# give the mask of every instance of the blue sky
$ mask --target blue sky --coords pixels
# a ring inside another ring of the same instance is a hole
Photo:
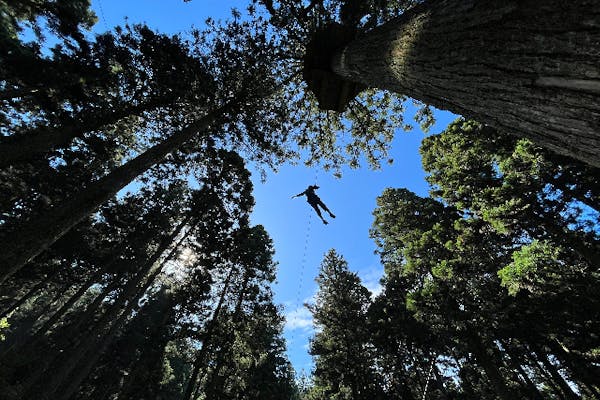
[[[253,223],[264,225],[274,242],[279,269],[277,283],[274,288],[277,302],[284,306],[287,323],[284,333],[288,344],[288,354],[297,372],[309,372],[312,364],[307,351],[308,341],[313,332],[310,314],[303,306],[316,292],[315,278],[322,258],[327,250],[334,248],[346,258],[351,269],[356,271],[370,290],[377,291],[382,269],[374,252],[375,246],[369,235],[376,198],[387,187],[405,187],[421,195],[427,195],[427,187],[421,165],[418,147],[424,134],[417,129],[411,132],[398,132],[394,141],[391,156],[395,160],[393,165],[383,165],[381,170],[375,171],[365,168],[357,170],[344,169],[342,179],[334,178],[330,173],[298,165],[283,165],[277,173],[269,172],[265,183],[261,182],[258,172],[253,174],[255,188],[254,193],[256,204],[252,219]],[[99,19],[94,31],[101,32],[123,23],[126,17],[130,23],[142,22],[159,31],[172,34],[189,30],[191,26],[202,27],[205,18],[226,18],[232,7],[243,9],[250,0],[194,0],[186,3],[182,0],[93,0],[92,5]],[[337,217],[327,225],[323,225],[304,198],[290,199],[294,195],[303,191],[308,185],[317,183],[321,188],[316,192]],[[437,111],[437,124],[431,129],[431,133],[439,133],[454,117],[451,113]],[[407,122],[413,108],[407,104]]]

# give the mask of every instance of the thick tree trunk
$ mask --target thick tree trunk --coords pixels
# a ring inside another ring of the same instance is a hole
[[[600,166],[600,2],[593,0],[430,0],[414,8],[403,15],[363,35],[336,52],[331,61],[331,69],[346,80],[407,95],[441,109],[449,110],[518,136],[527,137],[542,146],[561,154],[573,157],[592,165]]]
[[[139,104],[122,107],[108,113],[90,113],[84,117],[65,121],[59,126],[37,128],[30,132],[13,137],[0,138],[0,168],[10,165],[31,160],[36,154],[45,153],[57,148],[66,147],[75,137],[81,137],[84,133],[97,130],[114,123],[128,116],[135,116],[169,102],[171,99],[161,99]]]
[[[195,135],[205,130],[213,121],[230,108],[231,103],[215,110],[123,165],[104,177],[91,184],[80,192],[51,209],[45,214],[24,223],[7,237],[0,245],[0,283],[19,270],[28,262],[45,250],[74,226],[108,200],[136,177],[161,160],[168,154],[176,149]]]

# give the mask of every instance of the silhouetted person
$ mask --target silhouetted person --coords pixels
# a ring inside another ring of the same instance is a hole
[[[299,197],[306,194],[307,201],[314,209],[325,225],[329,223],[322,217],[322,215],[319,206],[324,210],[327,211],[332,218],[335,218],[335,216],[327,207],[318,196],[314,191],[320,187],[316,185],[310,185],[305,191],[294,196],[291,198]]]

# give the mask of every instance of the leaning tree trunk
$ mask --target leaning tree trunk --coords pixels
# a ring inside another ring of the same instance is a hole
[[[175,150],[199,132],[204,131],[217,118],[227,110],[231,108],[232,103],[228,103],[210,113],[171,136],[115,170],[51,209],[45,214],[24,223],[8,236],[0,245],[0,283],[18,271],[28,262],[45,250],[66,233],[74,226],[108,200],[136,177],[161,160],[168,154]]]
[[[208,322],[203,336],[202,345],[199,351],[198,351],[192,364],[192,370],[189,378],[188,379],[182,399],[185,400],[191,400],[202,368],[205,367],[205,360],[209,350],[213,336],[213,331],[217,325],[221,310],[223,306],[226,297],[229,291],[229,288],[233,274],[238,270],[234,264],[229,271],[224,282],[222,290],[219,299],[212,316]]]
[[[81,137],[86,133],[100,129],[105,126],[113,124],[126,117],[137,116],[144,112],[168,103],[171,99],[167,98],[157,100],[155,99],[143,103],[123,106],[117,109],[100,113],[88,113],[83,117],[67,119],[57,126],[45,126],[34,129],[30,132],[16,136],[0,138],[0,167],[4,167],[18,163],[32,160],[37,154],[49,152],[56,148],[66,147],[75,138]]]
[[[43,376],[37,375],[30,379],[31,385],[26,391],[27,396],[46,392],[54,395],[53,399],[66,399],[70,397],[95,364],[106,348],[111,342],[117,332],[127,320],[130,313],[137,305],[140,299],[162,271],[167,262],[173,259],[188,234],[184,234],[173,246],[173,242],[190,219],[186,218],[161,244],[132,280],[128,282],[123,291],[106,313],[96,322],[92,328],[94,332],[90,331],[72,350],[63,357],[53,363],[57,367]],[[67,387],[59,394],[53,393],[62,385]],[[172,246],[167,255],[160,261],[161,255]],[[109,327],[107,332],[101,332],[107,326]]]
[[[330,61],[330,68],[339,76],[350,81],[407,95],[441,109],[449,110],[518,136],[529,138],[540,145],[559,153],[576,158],[594,166],[600,166],[600,2],[596,0],[430,0],[417,6],[403,15],[359,37],[334,53]]]

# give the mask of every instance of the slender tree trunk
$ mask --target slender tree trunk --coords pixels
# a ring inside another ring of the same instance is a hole
[[[420,393],[423,393],[425,385],[424,380],[420,371],[421,371],[421,367],[419,363],[415,357],[413,352],[409,350],[409,353],[412,359],[413,364],[415,373],[419,386]]]
[[[101,276],[104,270],[98,271],[85,281],[75,293],[38,329],[28,342],[29,344],[33,345],[41,339],[47,331],[51,329],[71,308],[89,289],[97,280]]]
[[[341,78],[368,86],[398,92],[439,108],[472,118],[502,131],[531,139],[538,144],[558,153],[576,158],[591,165],[600,166],[600,22],[600,2],[592,0],[430,0],[415,7],[399,17],[359,37],[332,55],[330,67]]]
[[[511,400],[516,398],[507,386],[497,366],[494,361],[487,352],[487,350],[485,346],[479,338],[473,334],[467,333],[470,349],[473,353],[477,361],[484,370],[486,375],[492,384],[498,396],[504,400]]]
[[[244,275],[242,284],[238,291],[238,296],[234,310],[232,325],[234,330],[236,328],[241,320],[241,315],[242,307],[250,277],[247,268]],[[209,393],[215,393],[219,379],[220,372],[224,365],[225,357],[227,353],[226,349],[221,348],[218,354],[216,363],[211,376],[210,381],[207,385]],[[223,393],[226,380],[224,379],[220,381],[222,384],[220,389],[220,393]],[[230,332],[233,337],[234,332]],[[197,396],[195,392],[194,397]]]
[[[34,285],[22,296],[18,300],[14,302],[4,310],[2,312],[0,315],[2,317],[6,316],[20,307],[36,293],[48,284],[58,273],[58,269],[54,269],[54,270],[45,276],[41,281]]]
[[[448,400],[449,398],[445,387],[438,367],[435,364],[434,367],[433,371],[435,379],[440,396],[441,400]]]
[[[206,393],[210,393],[213,397],[217,391],[217,387],[220,386],[218,393],[225,397],[224,394],[227,378],[226,376],[221,377],[220,373],[225,364],[226,356],[231,353],[229,352],[230,348],[221,348],[218,352],[215,364],[211,374],[210,373],[210,378],[206,385]],[[196,391],[193,398],[195,398],[199,393]],[[355,397],[351,397],[354,399]]]
[[[98,113],[90,113],[82,118],[73,118],[63,122],[61,126],[51,127],[43,127],[37,128],[30,132],[13,137],[11,136],[0,139],[0,168],[22,162],[30,161],[36,154],[48,152],[56,148],[66,147],[74,138],[81,137],[84,133],[94,131],[111,124],[115,123],[128,116],[135,116],[169,102],[169,99],[161,99],[161,101],[154,100],[139,104],[124,106],[110,112]]]
[[[61,290],[57,290],[53,297],[46,302],[41,304],[39,308],[34,308],[31,312],[27,314],[26,323],[21,323],[17,330],[11,334],[11,340],[4,343],[0,351],[0,358],[4,358],[7,354],[12,353],[14,354],[16,349],[18,349],[24,345],[27,341],[31,332],[36,329],[36,324],[52,307],[57,301],[59,301],[64,294]]]
[[[459,371],[459,377],[461,378],[460,383],[460,387],[463,392],[467,394],[468,398],[476,398],[475,391],[471,382],[467,379],[463,379],[463,377],[460,377],[460,371],[463,371],[463,366],[460,361],[460,357],[456,354],[455,350],[451,350],[453,359]]]
[[[203,117],[115,170],[106,176],[91,184],[83,190],[51,209],[45,214],[24,223],[12,233],[8,237],[0,246],[0,283],[22,268],[28,262],[45,250],[66,233],[74,226],[108,200],[137,176],[145,171],[200,132],[205,131],[214,120],[231,108],[232,103],[228,103]]]
[[[64,304],[60,306],[58,310],[53,313],[49,319],[42,324],[42,326],[36,329],[34,325],[24,333],[19,335],[19,341],[8,349],[12,352],[18,354],[26,348],[35,349],[44,336],[44,333],[52,327],[90,287],[99,273],[98,273],[86,282],[73,294],[69,298]],[[41,318],[42,315],[46,314],[52,304],[52,303],[44,308],[37,319]],[[56,300],[63,296],[63,292],[59,291],[57,294]]]
[[[600,381],[600,376],[598,367],[593,365],[573,355],[571,351],[564,346],[556,339],[550,339],[547,342],[552,352],[572,373],[580,384],[584,384],[595,397],[600,398],[600,394],[597,388]]]
[[[548,359],[546,355],[540,352],[536,352],[537,358],[542,364],[545,370],[551,375],[552,379],[558,386],[565,396],[566,400],[577,400],[581,398],[573,391],[569,385],[564,379],[558,370]]]
[[[140,357],[132,361],[128,367],[129,373],[125,378],[125,382],[119,386],[117,397],[120,400],[137,400],[141,398],[156,398],[156,393],[152,393],[153,389],[155,391],[161,379],[162,369],[162,360],[169,337],[165,334],[168,329],[168,324],[172,317],[173,311],[173,296],[165,292],[166,299],[162,305],[162,312],[159,320],[151,323],[152,325],[148,327],[151,330],[150,337],[161,337],[160,341],[152,342],[151,345],[143,343]],[[140,392],[139,386],[146,388],[147,392]]]
[[[116,335],[123,327],[126,323],[131,313],[138,305],[139,301],[153,283],[170,257],[167,257],[161,264],[146,280],[144,284],[138,291],[134,298],[130,301],[125,309],[118,318],[111,326],[107,333],[98,340],[85,346],[80,350],[82,354],[87,356],[78,358],[79,364],[76,369],[71,368],[69,372],[72,372],[68,378],[61,381],[62,385],[54,394],[53,400],[69,400],[75,393],[83,381],[89,374],[100,358],[104,354]]]
[[[513,370],[517,372],[522,377],[525,386],[529,392],[533,400],[543,400],[543,396],[539,391],[537,387],[531,380],[529,376],[526,372],[521,365],[519,358],[514,350],[512,349],[510,344],[503,342],[502,345],[506,352],[507,353],[509,362]]]
[[[105,326],[110,326],[109,330],[103,335],[99,333],[89,335],[73,349],[66,358],[55,363],[58,367],[50,376],[41,377],[36,384],[31,385],[32,390],[26,393],[30,395],[37,393],[55,394],[54,400],[69,398],[79,386],[81,382],[88,374],[106,348],[110,344],[118,330],[122,327],[133,308],[137,305],[139,300],[161,272],[166,262],[170,260],[178,249],[185,235],[171,250],[158,266],[154,265],[166,249],[163,245],[158,249],[134,279],[128,283],[123,292],[110,309],[96,324],[96,331],[102,331]],[[186,218],[163,243],[168,243],[167,247],[179,234],[188,221]],[[54,392],[69,379],[66,388],[58,393]],[[79,365],[85,355],[84,366]],[[139,284],[145,277],[144,283],[140,288]],[[127,301],[125,308],[120,307]],[[72,377],[74,369],[78,368]]]
[[[24,385],[29,394],[37,390],[41,392],[43,387],[50,391],[56,389],[68,376],[77,365],[86,352],[102,337],[102,332],[106,326],[113,326],[112,321],[119,320],[119,314],[124,314],[134,301],[140,284],[149,274],[151,278],[146,279],[147,284],[150,285],[166,263],[174,254],[186,236],[182,237],[158,266],[155,265],[164,253],[179,235],[192,217],[188,217],[178,225],[172,234],[162,240],[158,248],[144,264],[137,274],[128,281],[123,290],[109,309],[95,324],[87,327],[84,332],[75,332],[71,330],[72,336],[78,338],[71,342],[68,351],[65,341],[60,346],[65,352],[54,358],[48,360],[37,368],[35,372]],[[50,376],[43,376],[51,365],[57,366]],[[122,313],[122,305],[129,302]],[[94,314],[86,310],[86,314],[90,315]]]
[[[234,272],[237,269],[233,265],[224,281],[224,285],[220,295],[219,300],[211,318],[207,325],[207,327],[203,339],[202,346],[194,361],[193,366],[182,400],[191,400],[201,369],[205,364],[205,359],[208,353],[209,346],[212,339],[213,331],[216,325],[226,296],[228,292],[230,283]]]
[[[73,340],[79,336],[81,332],[81,327],[87,325],[91,321],[104,299],[119,286],[119,277],[114,277],[102,290],[86,308],[83,313],[74,324],[68,327],[67,331],[63,334],[60,335],[66,338]],[[67,346],[66,341],[63,345],[63,351]]]
[[[552,390],[559,400],[566,400],[565,396],[560,389],[556,384],[553,379],[549,372],[544,369],[538,359],[536,354],[532,351],[528,351],[525,356],[529,361],[529,365],[533,366],[539,373],[544,379],[544,381]]]

